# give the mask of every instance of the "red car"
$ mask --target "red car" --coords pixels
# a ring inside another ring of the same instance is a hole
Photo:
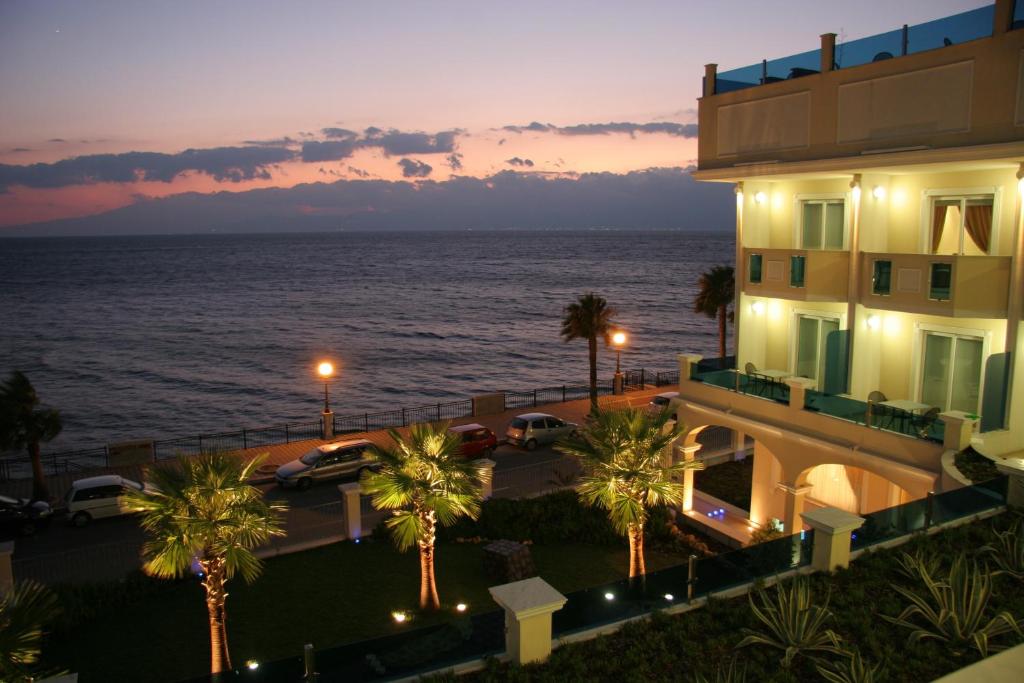
[[[456,426],[449,429],[452,433],[460,435],[462,440],[461,452],[468,459],[490,458],[497,444],[497,439],[495,433],[480,424],[473,423],[465,425]]]

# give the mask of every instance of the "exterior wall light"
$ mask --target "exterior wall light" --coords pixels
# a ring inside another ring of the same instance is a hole
[[[886,189],[884,186],[876,185],[872,190],[872,195],[874,199],[879,201],[884,199],[886,195]]]
[[[867,317],[866,322],[868,327],[872,330],[878,330],[881,325],[881,321],[878,315],[872,314]]]
[[[764,303],[760,301],[756,301],[751,304],[751,309],[752,313],[759,315],[764,314]]]
[[[754,199],[757,204],[763,204],[766,200],[766,195],[763,191],[759,191],[754,194]]]

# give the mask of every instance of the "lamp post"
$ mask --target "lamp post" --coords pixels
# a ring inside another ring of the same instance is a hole
[[[618,395],[624,393],[624,377],[621,371],[621,352],[622,348],[626,342],[626,334],[622,331],[618,331],[612,334],[612,344],[616,351],[616,369],[613,381],[613,394]]]
[[[330,409],[329,404],[329,381],[334,374],[334,365],[328,361],[321,361],[317,367],[317,372],[324,382],[324,408],[322,414],[322,433],[323,439],[327,440],[333,437],[333,414]]]

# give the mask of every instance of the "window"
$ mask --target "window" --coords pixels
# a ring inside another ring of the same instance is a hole
[[[947,302],[951,297],[952,264],[933,262],[930,267],[929,299]]]
[[[812,379],[817,381],[819,386],[823,386],[823,380],[825,375],[826,353],[826,345],[829,334],[839,330],[839,320],[835,318],[827,318],[804,315],[798,315],[795,375]]]
[[[845,240],[845,205],[842,199],[830,200],[806,200],[802,202],[801,211],[801,247],[805,249],[843,250]]]
[[[556,418],[547,418],[548,428],[559,428],[565,425],[561,420]]]
[[[795,287],[804,287],[805,275],[805,265],[806,257],[799,255],[791,256],[790,282],[790,286]]]
[[[531,426],[534,429],[545,429],[545,421],[542,419],[532,421]]]
[[[945,410],[959,410],[969,413],[978,411],[982,373],[983,340],[977,337],[936,332],[925,332],[924,337],[924,355],[921,376],[921,402]]]
[[[941,196],[933,198],[931,206],[929,241],[930,254],[986,255],[991,251],[994,196],[989,194],[954,197]]]
[[[874,260],[873,265],[872,288],[872,293],[876,295],[889,295],[891,292],[891,277],[892,263],[888,260]]]
[[[748,275],[750,284],[758,284],[762,282],[762,254],[750,254],[749,258]]]

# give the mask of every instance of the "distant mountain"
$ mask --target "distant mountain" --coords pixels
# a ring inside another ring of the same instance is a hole
[[[41,236],[285,232],[337,230],[547,229],[607,228],[733,230],[732,188],[724,184],[697,183],[684,168],[653,168],[624,174],[591,173],[574,176],[553,176],[505,171],[486,178],[456,177],[443,181],[340,180],[336,182],[303,184],[292,187],[208,194],[188,193],[160,199],[144,199],[132,205],[101,214],[0,229],[0,236]]]

